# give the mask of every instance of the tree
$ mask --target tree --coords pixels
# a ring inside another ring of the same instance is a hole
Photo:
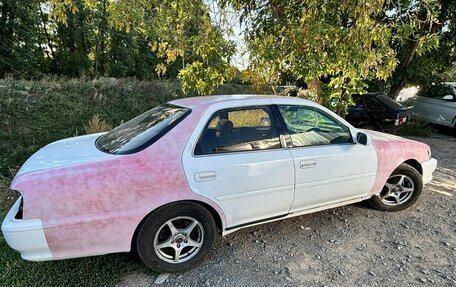
[[[148,40],[150,49],[155,52],[160,60],[156,68],[157,75],[164,76],[169,68],[177,61],[182,60],[183,66],[179,71],[178,77],[182,83],[183,92],[193,90],[202,95],[209,94],[219,85],[234,77],[234,70],[229,63],[231,57],[235,51],[235,47],[231,42],[224,39],[221,31],[212,24],[208,8],[201,0],[183,0],[177,1],[169,0],[155,1],[143,0],[141,1],[101,1],[105,3],[110,2],[104,6],[107,10],[109,26],[121,31],[124,30],[128,33],[134,30]],[[66,12],[70,11],[76,13],[80,9],[76,0],[51,0],[52,10],[52,17],[61,23],[68,24],[69,18]],[[84,6],[92,8],[100,4],[94,0],[84,0]],[[99,29],[100,45],[101,41],[101,29]]]
[[[42,51],[43,47],[40,43],[38,27],[40,26],[40,20],[38,12],[39,2],[34,0],[21,2],[10,0],[4,0],[0,2],[0,77],[4,77],[8,73],[15,73],[27,77],[36,73],[43,69],[43,55]]]
[[[388,22],[385,18],[385,10],[389,8],[387,0],[372,1],[306,0],[282,1],[278,0],[264,1],[236,0],[226,0],[224,5],[232,5],[236,10],[241,12],[246,25],[247,41],[250,52],[252,68],[260,73],[266,81],[279,83],[283,74],[291,75],[297,80],[304,80],[317,90],[321,90],[320,101],[343,116],[346,109],[351,103],[350,93],[358,93],[366,91],[366,81],[375,79],[384,81],[389,78],[398,64],[396,53],[392,46],[396,39],[413,34],[418,27],[412,25],[406,26]],[[423,12],[430,23],[436,23],[435,0],[422,0],[423,5],[430,8]],[[431,32],[420,38],[421,49],[425,50],[435,44],[436,34]]]
[[[397,23],[399,27],[414,27],[415,29],[409,31],[406,36],[397,40],[394,46],[399,60],[399,65],[392,74],[388,82],[389,86],[389,97],[396,98],[403,87],[410,84],[427,86],[434,82],[442,82],[445,71],[449,70],[456,59],[456,54],[454,49],[456,45],[456,32],[454,18],[456,14],[456,1],[450,0],[440,0],[437,6],[431,7],[424,1],[412,1],[391,1],[391,10],[395,10],[390,16],[391,21]],[[423,39],[434,37],[431,41],[433,49],[429,50],[422,46]],[[434,19],[427,17],[429,14],[425,9],[434,9],[433,15],[439,15]],[[435,35],[439,36],[438,40]]]

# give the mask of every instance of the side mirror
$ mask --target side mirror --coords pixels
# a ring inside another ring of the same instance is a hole
[[[453,95],[446,95],[441,98],[444,100],[451,101],[455,100],[454,99]]]
[[[367,145],[368,143],[368,138],[366,134],[361,132],[358,132],[356,136],[357,143],[364,145]]]

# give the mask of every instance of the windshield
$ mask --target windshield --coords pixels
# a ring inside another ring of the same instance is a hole
[[[156,107],[117,127],[97,139],[96,144],[97,148],[102,151],[113,154],[127,154],[136,152],[145,148],[150,145],[171,129],[187,115],[191,112],[186,108],[168,104],[164,104]]]
[[[397,102],[391,98],[385,95],[378,95],[378,98],[383,102],[389,106],[389,107],[398,110],[396,109],[401,109],[405,108],[405,107]]]

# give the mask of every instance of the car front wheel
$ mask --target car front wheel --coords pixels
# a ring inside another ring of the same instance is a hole
[[[215,223],[210,212],[199,204],[188,202],[190,203],[173,203],[160,208],[149,215],[140,227],[137,237],[136,245],[139,256],[144,263],[154,271],[166,273],[180,272],[191,268],[197,264],[203,259],[210,249],[214,240],[215,232]]]
[[[408,164],[401,164],[390,176],[387,181],[380,194],[373,196],[369,201],[370,205],[376,209],[384,211],[399,211],[407,208],[414,204],[420,196],[423,187],[422,178],[419,172]]]

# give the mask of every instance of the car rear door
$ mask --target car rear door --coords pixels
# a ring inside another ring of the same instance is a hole
[[[290,151],[294,160],[295,174],[295,198],[290,212],[296,212],[360,198],[367,195],[372,188],[376,175],[376,153],[372,145],[355,144],[352,140],[349,128],[330,115],[315,107],[283,105],[277,105],[289,135],[291,144]]]
[[[183,158],[185,172],[191,189],[196,193],[206,197],[220,206],[224,213],[228,228],[233,228],[259,221],[270,219],[287,215],[292,204],[294,193],[294,164],[289,150],[283,149],[274,113],[270,105],[263,105],[223,109],[216,111],[209,117],[204,117],[196,128],[186,148]]]

